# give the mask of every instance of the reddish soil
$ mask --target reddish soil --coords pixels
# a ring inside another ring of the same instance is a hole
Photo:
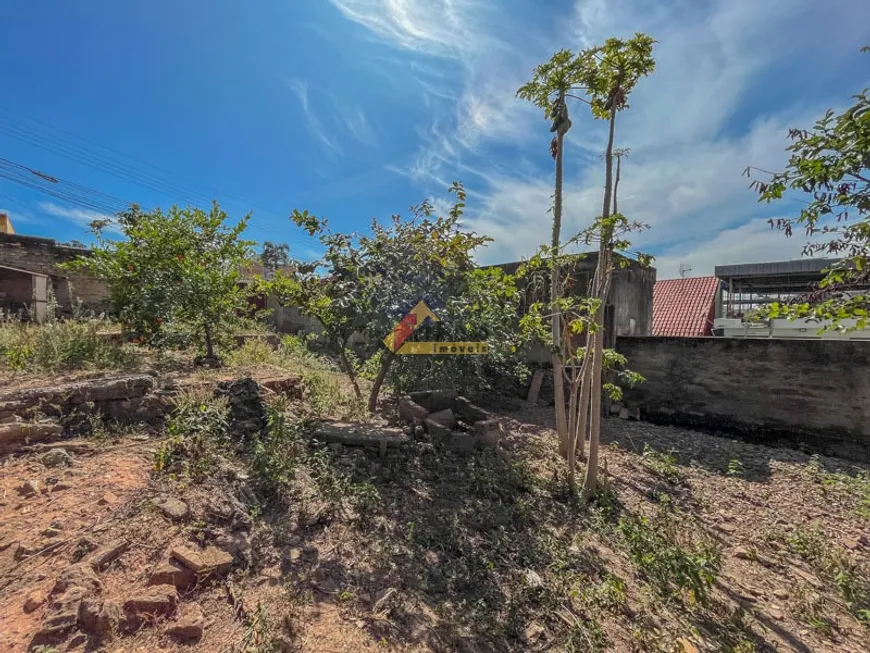
[[[556,454],[550,411],[513,403],[503,408],[506,430],[502,448],[469,456],[442,452],[425,445],[378,460],[376,454],[336,446],[323,452],[329,469],[348,469],[353,482],[371,482],[378,498],[365,520],[340,498],[332,504],[313,480],[314,468],[299,469],[288,508],[255,520],[250,536],[252,551],[229,575],[181,593],[177,614],[196,604],[205,615],[203,638],[191,644],[179,643],[164,632],[178,617],[161,618],[138,631],[102,642],[106,651],[298,650],[316,652],[566,650],[566,623],[574,618],[599,623],[606,639],[596,650],[711,651],[827,651],[845,653],[870,650],[870,629],[855,619],[832,577],[794,547],[794,534],[818,531],[826,551],[844,554],[863,579],[870,573],[870,541],[860,496],[845,482],[868,468],[843,461],[741,442],[685,430],[619,420],[605,420],[603,461],[616,515],[653,514],[665,500],[674,503],[687,536],[706,535],[720,547],[724,561],[712,591],[712,607],[703,610],[658,598],[614,531],[595,526],[602,512],[569,504],[561,494],[564,463]],[[100,575],[104,598],[119,602],[143,590],[150,572],[175,545],[195,546],[231,533],[232,509],[215,474],[197,483],[151,474],[158,439],[137,435],[74,453],[72,466],[45,467],[38,452],[5,457],[0,468],[0,651],[25,651],[46,614],[45,602],[29,614],[22,609],[27,597],[47,598],[59,573],[80,556],[79,543],[86,536],[99,546],[127,540],[131,546]],[[587,613],[540,606],[546,597],[525,598],[532,577],[542,578],[547,593],[563,592],[560,582],[579,582],[580,590],[599,587],[603,579],[619,577],[625,584],[625,602]],[[191,517],[173,522],[150,503],[154,497],[176,496],[190,505]],[[94,650],[95,642],[69,639],[58,650]],[[24,481],[36,481],[41,491],[30,497],[18,493]],[[520,465],[535,477],[531,481],[511,479]],[[674,461],[665,464],[648,450],[674,455]],[[520,640],[511,634],[513,616],[520,620]],[[807,620],[807,603],[817,609],[818,622]]]

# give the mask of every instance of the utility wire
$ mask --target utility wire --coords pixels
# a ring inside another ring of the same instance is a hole
[[[0,107],[1,111],[15,118],[0,115],[0,132],[18,140],[84,164],[91,168],[117,177],[172,198],[175,203],[192,205],[207,208],[212,198],[183,185],[147,171],[142,166],[168,174],[175,178],[182,178],[169,171],[131,156],[112,148],[30,117],[25,116],[8,108]],[[277,213],[255,205],[247,199],[216,191],[215,194],[231,199],[267,214],[277,215]],[[39,132],[25,121],[73,138],[77,142],[51,133]],[[266,228],[251,223],[248,229],[265,232]],[[288,240],[301,244],[310,245],[298,237],[292,237]]]
[[[54,177],[6,159],[0,158],[0,178],[4,179],[25,187],[97,212],[113,214],[125,210],[129,204],[125,200],[70,182]]]

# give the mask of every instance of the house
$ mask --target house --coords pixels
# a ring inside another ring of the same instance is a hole
[[[651,335],[661,337],[700,337],[711,336],[717,312],[721,283],[715,275],[705,277],[683,278],[656,281],[653,290],[653,307]]]
[[[109,296],[106,284],[82,272],[71,272],[60,268],[59,264],[74,260],[80,256],[91,254],[88,249],[60,245],[54,239],[20,235],[15,233],[8,216],[2,216],[6,219],[0,223],[0,309],[5,314],[17,315],[25,319],[40,321],[46,317],[49,298],[56,302],[61,315],[71,315],[75,306],[80,303],[91,310],[101,310]]]
[[[0,213],[0,233],[11,234],[15,233],[10,217],[4,213]]]

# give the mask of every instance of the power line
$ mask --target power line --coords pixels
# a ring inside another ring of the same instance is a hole
[[[49,152],[74,160],[90,167],[149,189],[171,198],[178,203],[207,207],[212,198],[176,182],[148,172],[142,166],[179,178],[177,174],[141,160],[112,148],[30,117],[25,116],[6,107],[0,107],[0,111],[14,116],[18,124],[11,121],[9,117],[0,116],[0,131],[11,137]],[[211,189],[217,194],[236,201],[268,214],[278,215],[277,213],[256,205],[246,199]],[[20,121],[25,121],[71,137],[78,142],[49,133],[41,133]],[[249,228],[253,231],[265,231],[264,227],[250,223]],[[310,244],[297,237],[288,238],[298,244]],[[137,166],[131,165],[129,161],[141,164]],[[116,157],[102,152],[113,153]]]
[[[113,215],[124,211],[130,206],[131,202],[103,192],[72,182],[59,178],[44,172],[10,160],[0,157],[0,178],[21,186],[64,201],[76,206],[101,214]],[[25,206],[16,200],[12,200],[21,206]],[[0,197],[9,197],[1,194]]]
[[[129,203],[121,199],[93,189],[60,179],[39,171],[0,157],[0,178],[4,179],[25,187],[97,212],[113,214],[125,210]]]
[[[134,169],[128,169],[110,158],[101,156],[85,149],[80,149],[68,143],[35,133],[7,122],[0,115],[0,132],[41,149],[81,163],[96,170],[101,171],[165,195],[197,205],[210,203],[210,198],[187,190],[165,181]]]

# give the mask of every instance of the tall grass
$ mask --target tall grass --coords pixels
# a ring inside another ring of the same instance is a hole
[[[260,340],[248,340],[240,347],[227,353],[225,359],[229,366],[245,373],[249,373],[254,369],[269,365],[301,376],[306,394],[306,405],[314,416],[322,416],[329,415],[343,419],[362,419],[365,415],[365,407],[351,392],[346,375],[332,361],[309,350],[306,342],[296,337],[287,335],[283,338],[281,344],[276,348]]]
[[[14,371],[33,370],[51,371],[85,369],[118,368],[132,365],[137,357],[130,347],[112,343],[99,333],[112,328],[109,322],[99,319],[80,318],[63,321],[52,320],[44,324],[29,324],[10,319],[0,319],[0,368]]]

